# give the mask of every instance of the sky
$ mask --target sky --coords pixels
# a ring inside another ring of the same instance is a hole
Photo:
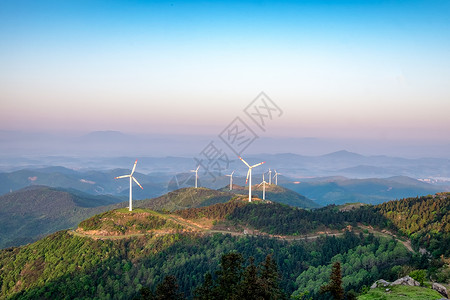
[[[305,137],[343,139],[401,140],[450,142],[450,1],[213,1],[107,1],[85,0],[45,1],[0,0],[0,131],[86,133],[93,131],[110,130],[133,134],[192,134],[217,136],[236,116],[251,124],[243,110],[263,91],[282,110],[282,114],[272,120],[265,131],[255,129],[259,135],[270,137]]]

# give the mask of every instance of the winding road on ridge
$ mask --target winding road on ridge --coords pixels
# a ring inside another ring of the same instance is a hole
[[[324,234],[306,235],[299,236],[297,235],[290,235],[286,236],[269,234],[246,229],[242,231],[237,231],[213,229],[206,227],[189,220],[184,219],[178,216],[172,215],[167,215],[167,218],[188,228],[195,232],[206,234],[229,234],[233,236],[259,236],[288,241],[305,240],[314,240],[320,237],[327,236],[340,236],[344,234],[344,232],[328,233]],[[356,232],[367,231],[377,236],[392,237],[396,240],[404,245],[412,253],[416,252],[412,248],[410,239],[405,241],[400,239],[394,234],[386,230],[380,231],[368,226],[360,225],[353,230]],[[68,230],[69,233],[77,236],[88,237],[95,239],[121,239],[130,238],[148,235],[148,233],[138,233],[119,235],[104,235],[88,234],[75,230]],[[156,231],[155,235],[171,234],[174,231]]]

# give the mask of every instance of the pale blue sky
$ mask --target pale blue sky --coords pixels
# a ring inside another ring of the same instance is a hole
[[[450,140],[450,5],[448,1],[226,1],[213,4],[197,1],[0,1],[0,130],[89,132],[95,130],[118,130],[131,133],[173,133],[218,134],[261,91],[265,91],[284,111],[282,118],[273,123],[265,134],[273,136],[307,136],[342,138],[435,139]]]

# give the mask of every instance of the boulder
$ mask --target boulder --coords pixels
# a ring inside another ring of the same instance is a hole
[[[409,276],[405,276],[405,277],[400,278],[390,284],[393,286],[396,285],[418,286],[420,286],[420,283]]]
[[[433,283],[432,285],[432,289],[435,290],[441,294],[442,296],[447,297],[448,297],[448,294],[446,288],[442,285],[438,283]]]
[[[382,287],[386,287],[390,285],[390,283],[389,282],[382,279],[375,281],[371,287],[373,290],[373,288]]]

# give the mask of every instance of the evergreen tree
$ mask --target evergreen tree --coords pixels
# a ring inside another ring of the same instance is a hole
[[[261,282],[264,293],[264,299],[282,299],[286,298],[286,296],[280,287],[280,277],[277,265],[273,258],[271,254],[266,256],[265,261],[261,264],[260,268],[261,272]]]
[[[142,287],[140,291],[140,296],[135,299],[138,300],[150,300],[154,299],[154,296],[151,290],[147,287]]]
[[[340,300],[344,299],[344,290],[342,286],[342,281],[341,266],[339,261],[338,261],[333,264],[332,269],[330,276],[330,280],[329,284],[326,285],[321,287],[321,293],[324,293],[329,292],[335,300]]]
[[[239,287],[237,291],[237,299],[247,299],[251,300],[255,299],[269,299],[264,297],[264,290],[261,279],[258,276],[258,270],[254,263],[254,257],[249,257],[250,264],[246,268],[244,272],[242,281],[240,282]]]
[[[204,283],[200,286],[195,289],[194,294],[194,299],[197,300],[209,300],[214,299],[216,298],[214,294],[214,284],[211,273],[207,272],[204,277]]]
[[[235,253],[231,252],[233,253],[224,254],[221,259],[221,263],[220,268],[217,272],[218,278],[218,286],[214,290],[217,299],[231,299],[233,293],[237,288],[240,282],[242,277],[243,267],[242,268],[243,258],[240,253]]]
[[[183,293],[179,293],[179,288],[176,277],[172,275],[165,277],[162,283],[161,283],[157,286],[156,291],[155,299],[160,300],[177,300],[184,299]]]

